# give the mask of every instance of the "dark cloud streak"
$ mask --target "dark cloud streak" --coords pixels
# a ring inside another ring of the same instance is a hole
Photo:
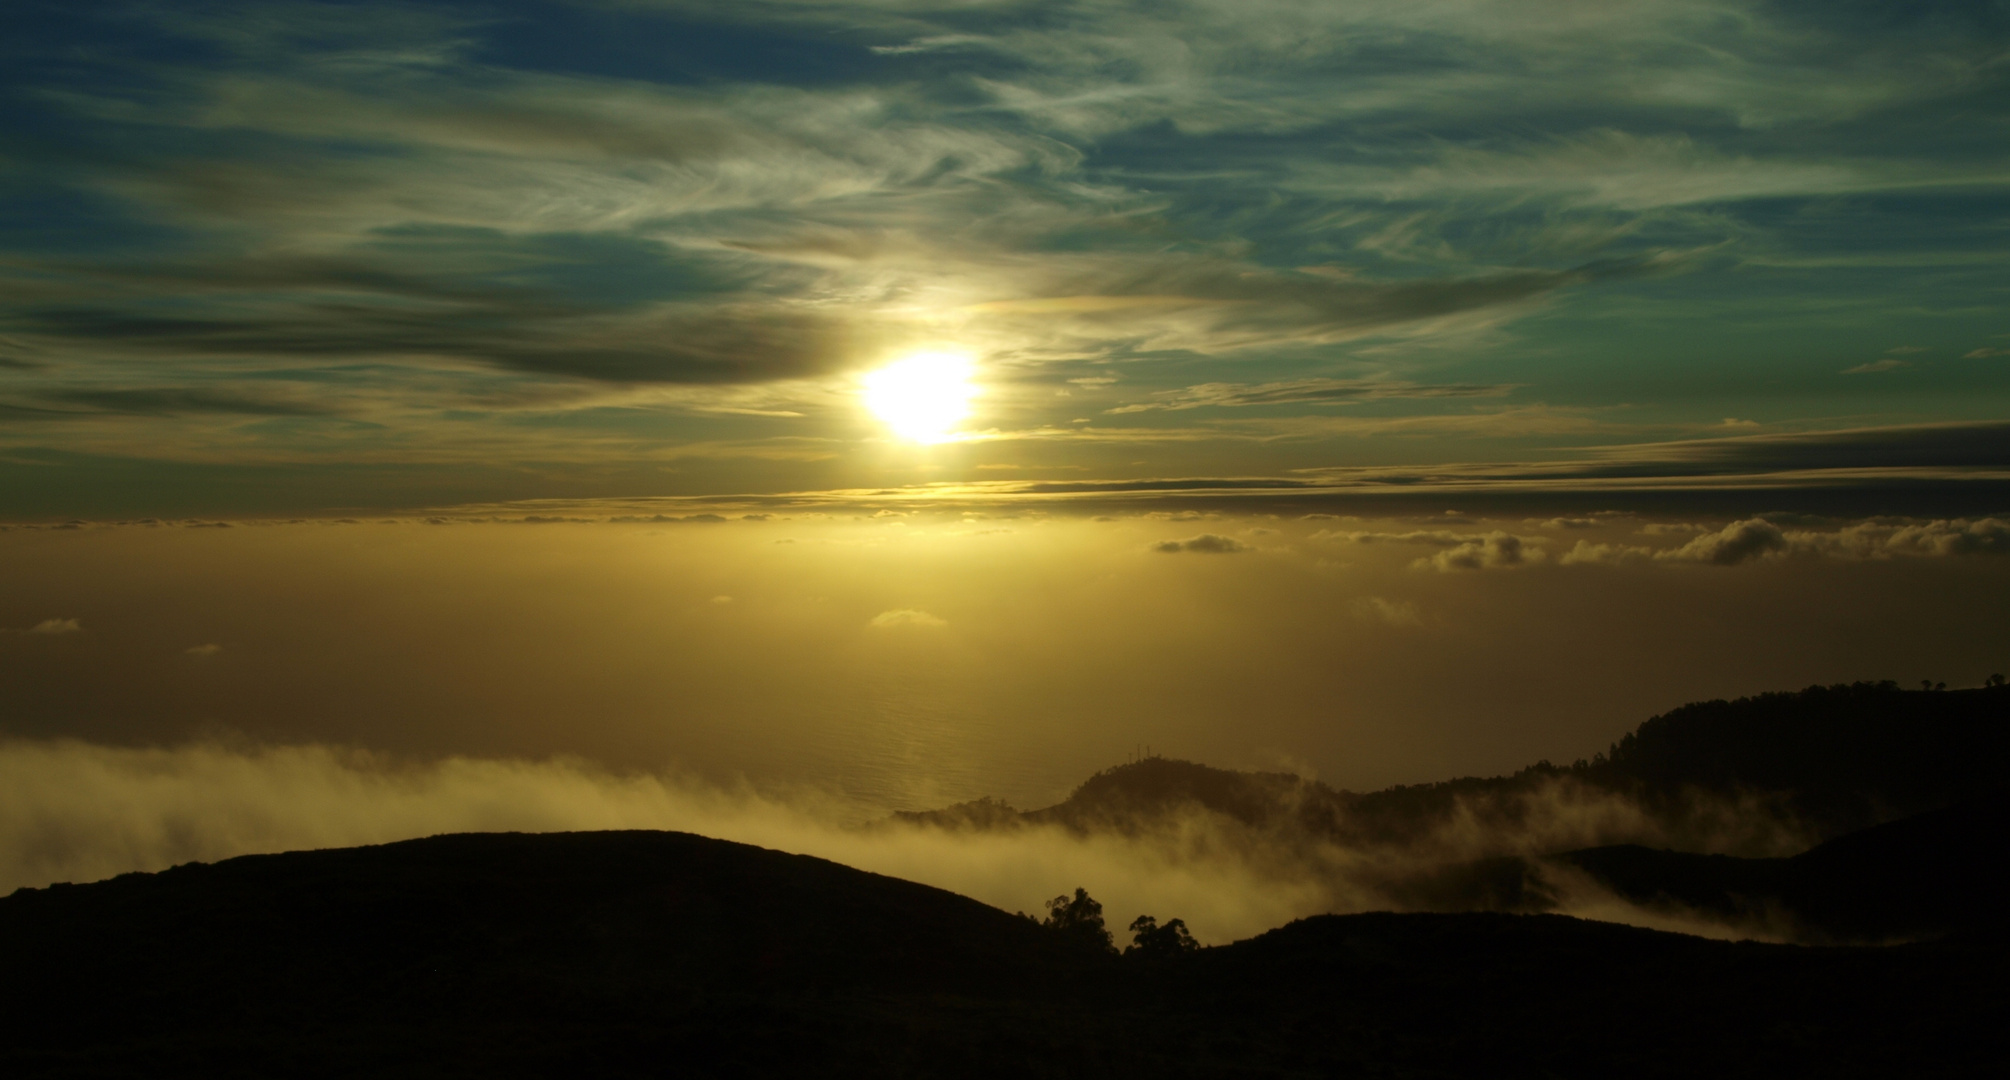
[[[39,394],[40,399],[66,405],[85,406],[91,414],[100,413],[145,416],[169,416],[190,413],[217,413],[262,416],[319,416],[332,414],[339,410],[327,402],[229,391],[171,387],[139,389],[74,389],[50,391]]]
[[[193,359],[218,356],[275,359],[318,357],[365,359],[437,357],[524,371],[617,383],[730,384],[803,377],[839,370],[850,357],[845,322],[815,313],[724,307],[665,309],[617,321],[593,310],[500,301],[427,310],[389,304],[333,303],[296,307],[262,317],[204,318],[143,314],[99,308],[43,309],[16,314],[11,324],[20,333],[126,351]]]

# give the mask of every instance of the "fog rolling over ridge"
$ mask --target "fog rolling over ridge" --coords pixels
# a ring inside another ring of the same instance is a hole
[[[1605,752],[1562,768],[1543,762],[1506,777],[1464,779],[1357,794],[1283,774],[1236,773],[1150,757],[1096,775],[1059,806],[1022,813],[992,799],[898,818],[939,828],[987,834],[1057,826],[1080,835],[1123,835],[1200,855],[1232,850],[1249,863],[1312,870],[1327,881],[1335,909],[1558,911],[1713,936],[1819,941],[1931,936],[1980,918],[1989,892],[2010,874],[2003,852],[2006,765],[2010,765],[2010,689],[1997,682],[1984,690],[1907,692],[1890,683],[1865,683],[1694,704],[1648,721]],[[1874,879],[1899,872],[1940,880],[1928,913],[1906,914],[1904,901],[1868,916],[1851,908],[1850,895],[1880,889]],[[1822,885],[1793,883],[1827,868]],[[1803,911],[1785,896],[1798,889]]]
[[[2010,749],[2010,689],[1903,691],[1888,684],[1858,684],[1685,707],[1647,722],[1607,751],[1564,768],[1542,763],[1512,774],[1353,793],[1287,774],[1238,772],[1151,756],[1101,772],[1054,806],[1022,813],[995,799],[849,824],[846,805],[810,791],[767,793],[639,774],[620,775],[583,763],[456,759],[421,766],[324,748],[197,745],[151,750],[21,740],[0,747],[0,885],[35,886],[254,852],[376,843],[442,832],[644,828],[686,831],[807,854],[960,892],[1007,910],[1034,910],[1054,892],[1085,885],[1114,913],[1179,915],[1205,943],[1241,939],[1307,914],[1356,911],[1555,911],[1711,936],[1789,941],[1932,935],[1944,913],[1883,925],[1818,911],[1819,924],[1796,913],[1789,857],[1890,820],[2000,800]],[[1720,857],[1703,868],[1646,865],[1613,844]],[[1962,820],[1920,834],[1982,828],[1984,863],[2002,828]],[[1879,863],[1858,858],[1843,874],[1876,874]]]

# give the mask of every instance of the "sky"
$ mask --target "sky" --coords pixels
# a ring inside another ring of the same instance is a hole
[[[2007,9],[2000,3],[1063,3],[26,3],[10,16],[0,148],[0,441],[7,515],[25,519],[390,510],[539,498],[728,495],[941,484],[1259,479],[1328,485],[1544,477],[1604,488],[1636,476],[1788,474],[1802,486],[1835,469],[1879,469],[1921,484],[2003,467],[2010,356],[2005,306]],[[859,407],[862,374],[918,350],[967,355],[978,393],[955,441],[916,453]]]
[[[115,748],[315,748],[391,761],[540,762],[814,792],[854,817],[994,794],[1037,806],[1144,746],[1228,767],[1288,769],[1360,789],[1579,758],[1681,702],[1862,678],[1973,684],[2010,666],[2010,348],[2010,3],[1473,0],[315,2],[15,3],[0,53],[0,737],[18,770],[63,746],[86,773]]]

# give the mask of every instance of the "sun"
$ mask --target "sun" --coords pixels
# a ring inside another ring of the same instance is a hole
[[[934,351],[914,353],[864,375],[864,405],[899,437],[926,445],[953,439],[952,429],[969,416],[971,400],[979,390],[970,380],[975,365],[971,357],[957,352]]]

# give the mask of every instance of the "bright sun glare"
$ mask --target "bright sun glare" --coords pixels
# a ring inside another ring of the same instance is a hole
[[[925,444],[950,440],[952,429],[969,415],[971,399],[979,392],[970,380],[974,365],[970,356],[951,352],[924,352],[913,354],[871,372],[864,376],[864,400],[868,409],[902,438]]]

